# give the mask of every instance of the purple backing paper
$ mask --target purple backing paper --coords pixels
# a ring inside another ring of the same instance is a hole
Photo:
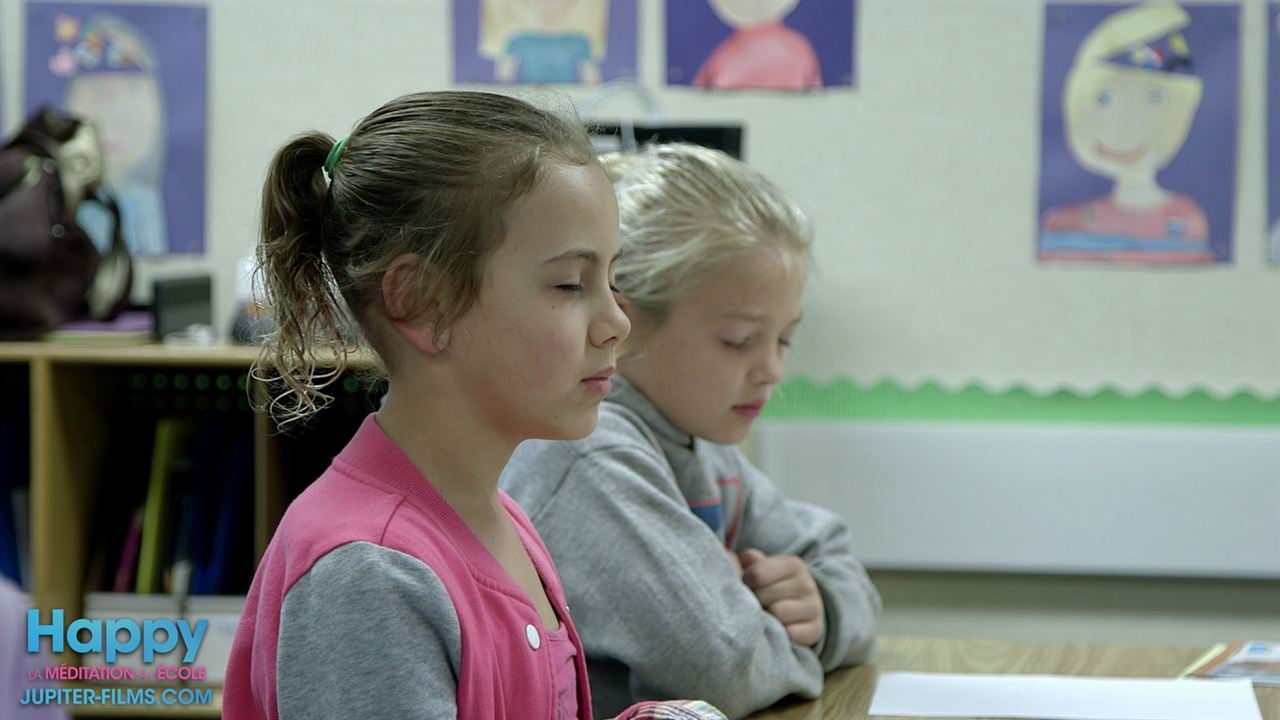
[[[1190,17],[1190,26],[1182,30],[1195,62],[1194,74],[1203,79],[1203,95],[1185,144],[1177,156],[1156,177],[1164,189],[1192,197],[1205,212],[1210,226],[1209,248],[1218,263],[1233,260],[1232,244],[1239,81],[1239,7],[1235,5],[1182,5]],[[1068,146],[1064,130],[1062,94],[1067,74],[1082,39],[1104,18],[1129,6],[1123,5],[1050,4],[1046,8],[1043,79],[1042,154],[1037,230],[1046,210],[1108,195],[1112,189],[1112,181],[1079,167]]]
[[[54,18],[63,13],[84,21],[98,15],[112,15],[126,22],[144,34],[155,55],[165,111],[165,138],[162,195],[167,224],[168,252],[180,254],[202,253],[204,249],[206,161],[207,10],[203,7],[167,5],[121,5],[38,2],[26,5],[26,110],[28,115],[44,103],[63,108],[71,78],[58,77],[50,70],[50,61],[60,46],[54,35]]]
[[[847,87],[855,85],[854,51],[855,25],[855,0],[802,0],[783,21],[784,26],[803,33],[817,52],[824,87],[842,86]],[[733,30],[720,19],[706,0],[666,0],[667,83],[673,85],[690,85],[698,70],[720,43],[730,36]]]
[[[453,22],[454,80],[460,83],[496,83],[494,62],[479,55],[479,0],[452,0]],[[637,35],[636,0],[598,0],[610,3],[608,21],[607,52],[600,64],[601,81],[606,82],[614,79],[637,77]]]

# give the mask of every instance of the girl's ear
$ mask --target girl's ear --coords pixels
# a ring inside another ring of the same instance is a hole
[[[397,333],[420,351],[429,354],[436,354],[444,350],[448,342],[448,331],[438,332],[437,312],[438,306],[434,299],[428,299],[424,306],[417,294],[422,291],[423,279],[429,280],[424,285],[434,287],[436,283],[430,282],[430,268],[424,268],[422,258],[409,252],[395,258],[382,277],[382,298],[388,321]]]

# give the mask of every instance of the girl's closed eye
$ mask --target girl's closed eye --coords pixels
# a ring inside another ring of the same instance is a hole
[[[721,338],[720,340],[723,345],[729,348],[737,350],[745,349],[750,341],[750,337],[740,339],[726,338]]]
[[[554,286],[555,288],[566,292],[577,293],[581,293],[586,290],[587,282],[587,278],[583,278],[574,281],[559,283]],[[613,279],[604,281],[611,293],[616,293],[621,292]],[[591,280],[592,286],[594,287],[595,280]]]

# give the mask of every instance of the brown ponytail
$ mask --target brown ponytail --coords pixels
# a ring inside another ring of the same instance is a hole
[[[347,321],[340,297],[323,256],[325,207],[328,191],[322,168],[334,140],[325,133],[310,132],[295,137],[277,151],[270,164],[262,198],[261,239],[256,252],[263,283],[274,310],[276,328],[267,345],[264,364],[271,368],[270,374],[256,373],[256,377],[283,383],[282,392],[274,393],[268,409],[282,425],[308,417],[332,400],[324,390],[338,378],[352,349],[344,340],[343,324]]]

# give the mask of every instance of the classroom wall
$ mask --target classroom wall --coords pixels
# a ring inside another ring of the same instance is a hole
[[[1270,397],[1280,392],[1280,269],[1264,263],[1264,2],[1244,1],[1235,262],[1218,267],[1161,270],[1039,266],[1034,262],[1043,5],[1029,1],[862,0],[857,9],[856,88],[800,96],[762,92],[716,94],[664,86],[663,3],[639,0],[641,80],[656,90],[667,121],[744,123],[746,157],[790,191],[811,212],[818,228],[818,272],[811,284],[790,370],[820,381],[844,376],[864,383],[890,378],[910,387],[930,379],[954,388],[976,381],[997,391],[1018,383],[1040,391],[1063,387],[1088,392],[1109,385],[1132,393],[1153,386],[1178,394],[1199,386],[1221,395],[1245,389]],[[235,263],[254,243],[258,193],[269,155],[290,134],[313,127],[342,136],[360,116],[397,93],[451,86],[450,2],[248,2],[212,0],[210,7],[207,246],[205,257],[140,260],[139,298],[147,295],[150,278],[200,267],[215,275],[215,315],[223,325],[231,310]],[[0,2],[1,126],[8,132],[21,120],[22,3]],[[634,112],[637,106],[620,101],[601,108],[604,115]],[[591,92],[570,88],[568,95],[580,101]],[[558,95],[560,90],[532,90],[532,96]]]

